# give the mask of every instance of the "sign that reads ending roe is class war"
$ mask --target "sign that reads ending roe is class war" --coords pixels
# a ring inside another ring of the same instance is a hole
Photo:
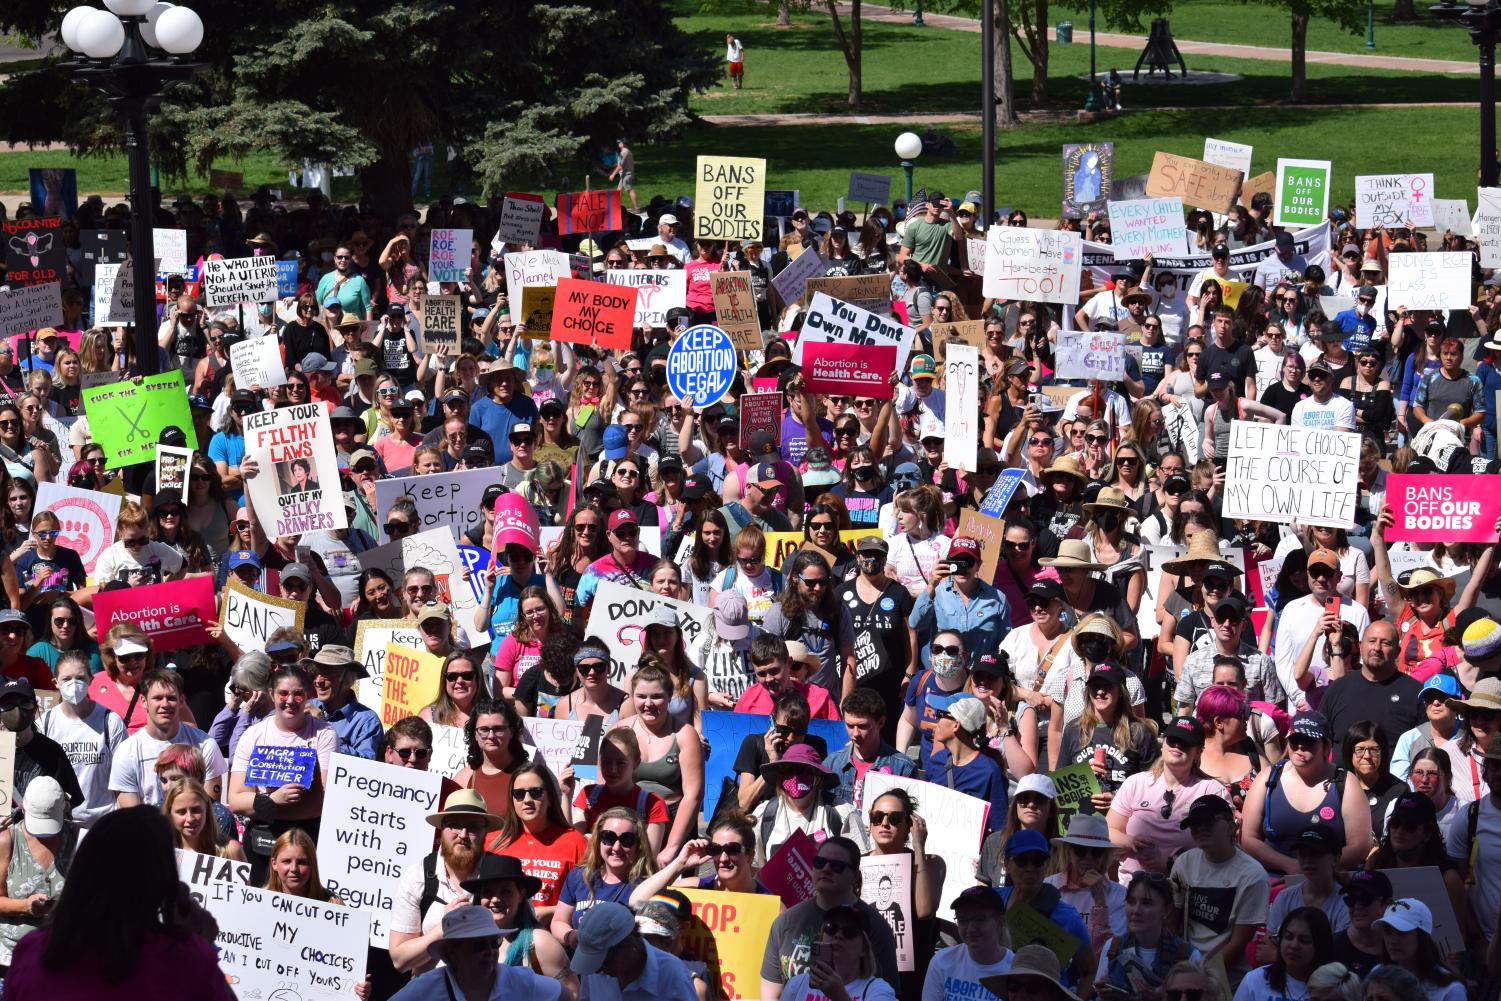
[[[1494,543],[1499,539],[1495,528],[1501,512],[1501,494],[1487,478],[1470,475],[1414,475],[1393,473],[1387,477],[1385,505],[1395,519],[1384,535],[1389,541]]]
[[[247,478],[247,492],[258,517],[272,538],[348,527],[326,403],[320,402],[248,414],[243,420],[247,456],[255,459],[259,467],[255,476]]]
[[[1232,424],[1225,480],[1224,517],[1342,528],[1353,528],[1361,438],[1360,434],[1236,420]]]

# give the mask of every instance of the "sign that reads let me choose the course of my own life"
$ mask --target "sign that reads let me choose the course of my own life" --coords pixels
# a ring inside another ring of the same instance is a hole
[[[1267,424],[1237,420],[1232,422],[1225,481],[1224,513],[1226,517],[1253,520],[1344,528],[1353,528],[1361,437],[1357,433]]]

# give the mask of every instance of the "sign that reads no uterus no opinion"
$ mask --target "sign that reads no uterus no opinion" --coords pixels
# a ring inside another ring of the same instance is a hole
[[[707,406],[720,400],[730,390],[737,368],[737,358],[734,343],[725,331],[713,325],[703,324],[689,328],[672,345],[667,361],[668,388],[680,399],[691,397],[695,406]]]

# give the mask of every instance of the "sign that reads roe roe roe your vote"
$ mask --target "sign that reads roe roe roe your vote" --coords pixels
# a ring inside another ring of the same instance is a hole
[[[1232,423],[1225,482],[1224,509],[1225,517],[1286,523],[1345,528],[1353,527],[1361,436],[1356,433],[1238,421]]]
[[[759,238],[761,234],[767,160],[758,158],[720,157],[699,156],[697,160],[695,199],[694,234],[696,239],[729,240],[743,240]]]
[[[737,369],[735,345],[725,331],[708,323],[688,328],[672,345],[667,360],[667,377],[669,388],[680,400],[691,396],[695,406],[708,406],[719,401],[729,391]]]

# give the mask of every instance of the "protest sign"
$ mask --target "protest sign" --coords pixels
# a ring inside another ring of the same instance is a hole
[[[1363,228],[1382,226],[1390,228],[1428,228],[1434,225],[1432,193],[1434,189],[1433,173],[1421,174],[1356,175],[1355,180],[1355,204],[1356,226]]]
[[[376,481],[376,505],[379,510],[386,511],[398,498],[407,497],[417,508],[419,532],[441,527],[452,534],[456,545],[463,537],[465,532],[483,523],[483,513],[480,508],[485,489],[495,482],[494,469],[453,470],[447,473],[389,478]]]
[[[558,235],[612,231],[622,229],[621,193],[617,188],[582,192],[558,193],[556,197]]]
[[[378,949],[387,947],[389,921],[398,882],[407,866],[419,866],[432,847],[433,828],[424,821],[427,815],[440,809],[441,773],[406,768],[339,753],[330,768],[317,847],[321,880],[349,906],[372,913],[369,942]]]
[[[203,286],[200,263],[192,263],[180,269],[170,270],[160,266],[155,275],[153,285],[153,294],[156,301],[165,302],[167,298],[167,285],[170,278],[179,277],[183,279],[183,289],[186,294],[194,296],[203,296]]]
[[[203,265],[203,281],[209,306],[224,306],[244,302],[260,303],[275,300],[278,296],[279,283],[276,258],[264,255],[245,258],[219,258],[206,260]]]
[[[0,338],[31,332],[43,327],[55,327],[62,324],[60,282],[47,282],[38,284],[26,285],[6,290],[0,290]]]
[[[101,636],[113,624],[124,622],[138,626],[151,637],[154,649],[163,652],[214,642],[204,624],[216,618],[217,609],[212,578],[204,575],[137,587],[102,590],[96,593],[93,607],[96,628]]]
[[[887,175],[853,170],[850,175],[846,198],[850,202],[863,202],[869,205],[884,205],[890,200],[891,177]]]
[[[781,411],[783,395],[780,391],[745,393],[738,400],[740,447],[748,447],[750,436],[758,432],[770,433],[774,447],[780,447]]]
[[[759,316],[749,273],[741,271],[718,271],[711,273],[712,292],[717,324],[729,337],[738,351],[752,351],[761,349],[763,345]]]
[[[283,385],[288,381],[281,353],[279,337],[257,337],[235,343],[230,348],[231,366],[237,387],[262,390]]]
[[[430,231],[429,260],[428,273],[430,280],[441,282],[463,282],[470,267],[473,243],[473,233],[471,229],[435,228]]]
[[[98,230],[81,230],[79,234],[81,257],[81,285],[90,286],[95,283],[95,268],[100,263],[123,263],[126,259],[128,246],[126,233],[122,230],[102,229]]]
[[[536,717],[523,717],[523,744],[535,751],[534,757],[544,762],[555,776],[572,762],[587,721]]]
[[[1378,870],[1387,876],[1392,885],[1393,899],[1413,898],[1422,901],[1430,910],[1433,921],[1432,935],[1445,955],[1463,955],[1466,945],[1442,871],[1437,866],[1414,866],[1403,868],[1393,868]]]
[[[59,517],[61,534],[56,542],[77,552],[87,573],[92,574],[99,555],[115,541],[116,523],[122,499],[120,495],[62,485],[51,482],[38,483],[35,509],[49,511]]]
[[[722,996],[729,1001],[758,1001],[761,963],[771,929],[781,909],[778,898],[768,894],[746,894],[681,886],[680,890],[692,905],[693,920],[685,925],[679,943],[679,950],[684,961],[705,962],[711,981],[722,985]]]
[[[1171,273],[1176,286],[1175,297],[1181,300],[1198,276],[1211,268],[1213,263],[1207,249],[1179,256],[1156,255],[1151,266],[1154,283]],[[1126,271],[1126,264],[1115,260],[1113,245],[1087,241],[1083,245],[1083,265],[1089,269],[1092,280],[1098,288]],[[1329,251],[1330,227],[1326,222],[1309,228],[1293,231],[1294,253],[1302,257],[1309,263],[1330,269]],[[1268,241],[1230,250],[1229,279],[1247,283],[1254,281],[1256,267],[1275,252],[1274,241]],[[1021,232],[1016,228],[992,226],[992,231],[1004,233]],[[1165,320],[1171,315],[1164,310],[1162,314]]]
[[[948,350],[944,365],[945,412],[944,420],[945,436],[943,456],[950,468],[973,473],[976,469],[980,417],[979,384],[982,372],[979,349],[966,345],[953,345]]]
[[[691,397],[696,407],[708,406],[721,400],[731,388],[737,372],[737,357],[735,344],[724,330],[709,324],[699,324],[684,331],[672,344],[668,353],[666,371],[668,387],[680,400]]]
[[[767,189],[764,198],[764,215],[775,217],[790,217],[800,204],[800,189]]]
[[[616,269],[605,271],[603,277],[608,284],[636,289],[636,297],[633,327],[666,327],[666,314],[670,309],[686,307],[686,272],[675,269]],[[756,348],[761,346],[758,338]]]
[[[1469,210],[1466,199],[1432,199],[1434,219],[1433,227],[1441,233],[1447,231],[1456,235],[1467,236],[1472,235]]]
[[[232,575],[226,581],[221,594],[219,620],[225,635],[243,652],[263,651],[267,638],[278,629],[289,628],[301,634],[306,610],[306,603],[277,597],[248,588]]]
[[[953,920],[952,902],[963,889],[973,885],[982,841],[991,804],[976,797],[921,780],[872,771],[866,773],[862,786],[860,811],[867,815],[872,804],[884,793],[894,787],[903,788],[919,804],[919,808],[928,825],[927,851],[942,858],[946,865],[944,885],[940,891],[937,915],[941,920]]]
[[[462,575],[466,565],[460,556],[451,529],[435,527],[360,553],[357,557],[363,570],[381,568],[394,580],[400,580],[408,566],[425,568],[433,573],[438,589],[438,599],[449,605],[452,618],[464,640],[464,645],[472,648],[488,644],[491,638],[488,631],[474,627],[474,614],[479,604],[470,588],[464,583]]]
[[[1025,478],[1026,470],[1014,467],[1009,467],[1002,470],[984,497],[979,507],[979,513],[999,519]]]
[[[16,734],[8,730],[0,730],[0,803],[8,806],[14,804],[14,779],[16,752]]]
[[[66,269],[66,250],[62,239],[62,216],[35,216],[22,219],[0,221],[0,234],[5,242],[6,284],[14,287],[63,281]]]
[[[462,727],[434,724],[430,724],[433,734],[433,747],[428,771],[449,779],[468,766],[468,741]]]
[[[861,900],[874,907],[891,930],[896,944],[897,969],[901,972],[914,971],[914,924],[913,897],[911,879],[914,862],[908,853],[890,855],[866,855],[860,860],[861,882]]]
[[[1395,308],[1411,310],[1466,310],[1471,302],[1471,277],[1473,257],[1469,252],[1413,253],[1391,254],[1388,259],[1387,299]]]
[[[535,245],[538,241],[541,224],[547,213],[546,203],[541,196],[527,193],[509,192],[504,196],[498,234],[498,238],[502,243]]]
[[[1139,174],[1122,177],[1118,176],[1114,177],[1110,194],[1107,200],[1128,200],[1146,197],[1147,174]]]
[[[254,459],[260,466],[256,475],[246,479],[246,493],[269,537],[273,538],[346,528],[348,523],[326,403],[318,402],[245,414],[241,421],[245,442],[245,456]]]
[[[1065,331],[1058,334],[1057,373],[1059,378],[1095,381],[1116,381],[1124,378],[1125,334],[1115,331]]]
[[[424,650],[408,648],[392,643],[387,646],[384,666],[381,717],[382,726],[388,728],[407,716],[415,716],[436,699],[442,684],[443,659]]]
[[[1156,151],[1146,186],[1146,194],[1153,198],[1178,197],[1186,205],[1226,214],[1235,203],[1243,179],[1241,170],[1161,151]]]
[[[643,624],[655,609],[666,606],[676,612],[682,637],[682,648],[696,666],[703,639],[713,627],[712,609],[601,579],[590,617],[590,632],[604,640],[611,653],[611,682],[618,685],[634,670],[643,650]]]
[[[232,171],[216,169],[211,169],[209,173],[210,183],[212,187],[229,191],[238,191],[244,187],[244,176],[242,171]]]
[[[165,428],[174,426],[184,432],[189,447],[197,449],[198,445],[181,370],[175,368],[165,373],[146,377],[138,384],[132,381],[114,383],[82,391],[82,398],[92,437],[105,451],[107,468],[116,469],[154,460],[156,444]]]
[[[1253,146],[1207,137],[1205,137],[1203,160],[1208,163],[1237,170],[1244,176],[1250,176]]]
[[[1278,158],[1274,191],[1274,226],[1316,226],[1325,219],[1327,214],[1331,165],[1329,161]]]
[[[815,342],[836,343],[866,347],[895,347],[896,353],[893,366],[886,369],[881,379],[888,379],[892,371],[905,372],[909,353],[916,331],[893,318],[887,318],[830,297],[823,293],[815,293],[812,297],[801,334],[793,350],[793,362],[800,365],[804,364],[803,353],[806,345]],[[891,390],[888,385],[885,393],[857,393],[890,398]]]
[[[1131,260],[1159,254],[1182,255],[1187,248],[1183,201],[1179,196],[1124,201],[1113,201],[1108,204],[1111,232],[1111,242],[1117,260]]]
[[[449,358],[457,357],[462,333],[460,298],[457,294],[425,296],[422,301],[422,335],[425,350],[431,352],[437,347],[444,347]]]
[[[1085,762],[1064,767],[1049,773],[1057,791],[1056,806],[1059,818],[1060,829],[1066,829],[1071,818],[1089,804],[1092,797],[1102,791],[1098,776],[1094,773],[1091,763]],[[1089,812],[1094,812],[1091,805]]]
[[[179,273],[187,269],[188,264],[187,255],[186,230],[155,228],[153,232],[153,253],[158,262],[158,270],[167,273]]]
[[[524,328],[524,332],[518,328],[518,334],[527,340],[546,340],[551,338],[552,319],[556,298],[556,286],[527,286],[522,288],[518,306],[517,323]]]
[[[818,292],[824,292],[832,298],[840,300],[885,317],[892,317],[891,273],[871,274],[834,277],[814,277],[806,281],[804,295],[809,297]]]
[[[509,253],[504,258],[507,296],[510,303],[517,304],[522,303],[522,289],[531,286],[553,287],[560,278],[570,277],[571,273],[567,256],[551,249],[534,251]]]
[[[804,543],[803,533],[798,531],[763,533],[767,543],[766,565],[781,571],[788,559],[792,558]]]
[[[134,323],[134,280],[129,268],[124,263],[98,263],[95,268],[95,280],[93,288],[93,313],[95,326],[124,326]]]
[[[1018,227],[992,226],[987,231],[987,247],[982,292],[985,297],[1049,302],[1073,306],[1078,302],[1082,256],[1082,241],[1079,233]]]
[[[965,252],[968,272],[983,276],[986,244],[983,238],[965,238]]]
[[[1477,188],[1477,208],[1471,227],[1478,238],[1480,249],[1480,264],[1482,268],[1501,268],[1501,188]]]
[[[823,260],[812,246],[803,248],[802,252],[771,280],[771,285],[784,304],[790,304],[800,301],[805,293],[805,285],[809,279],[822,276],[826,266]]]
[[[705,758],[705,798],[703,812],[705,818],[712,818],[719,805],[720,792],[726,780],[735,778],[734,763],[744,739],[750,735],[761,736],[772,729],[771,717],[767,715],[712,710],[700,712],[699,727],[708,749]],[[841,720],[810,720],[808,733],[823,739],[830,753],[848,745],[848,734]],[[708,680],[711,686],[728,679],[715,678],[711,675]],[[730,692],[735,690],[727,686],[713,690]],[[742,678],[739,685],[746,684]]]
[[[937,358],[941,361],[945,359],[948,346],[956,344],[964,344],[979,348],[983,348],[985,320],[968,320],[946,323],[933,323],[928,327]]]
[[[802,364],[805,387],[810,393],[889,399],[894,391],[888,380],[896,366],[897,349],[890,345],[866,346],[862,345],[813,341],[806,345]]]
[[[362,665],[369,676],[357,682],[358,696],[361,702],[379,714],[381,710],[384,685],[384,669],[386,649],[391,644],[419,650],[423,646],[422,637],[414,618],[402,619],[361,619],[356,624],[354,648],[356,661]]]
[[[286,785],[295,785],[310,789],[318,764],[317,749],[311,746],[273,745],[256,745],[251,751],[244,780],[247,786],[267,787],[274,789]]]
[[[1082,214],[1102,206],[1110,194],[1113,178],[1113,143],[1089,143],[1085,144],[1067,144],[1062,147],[1062,210],[1065,215]]]
[[[1321,526],[1353,528],[1361,437],[1358,433],[1265,424],[1237,420],[1232,422],[1224,490],[1224,516],[1230,518]]]
[[[813,893],[813,871],[812,862],[816,854],[818,845],[805,831],[796,830],[772,854],[758,873],[758,877],[764,885],[780,898],[785,906],[790,908],[812,897]]]
[[[970,508],[964,508],[959,511],[958,533],[975,539],[981,544],[982,552],[978,575],[981,580],[993,580],[1002,549],[1005,524],[1000,517],[982,513]]]
[[[1019,949],[1032,944],[1042,944],[1054,953],[1062,967],[1066,968],[1074,956],[1085,944],[1066,931],[1048,917],[1043,915],[1028,903],[1018,902],[1015,906],[1007,908],[1006,922],[1013,948]],[[981,984],[990,984],[991,977],[981,979]]]
[[[224,861],[180,849],[178,853],[178,874],[195,900],[214,917],[218,932],[215,942],[218,965],[242,997],[312,1001],[331,999],[347,1000],[364,979],[370,938],[371,916],[368,911],[305,897],[273,892],[245,884],[215,878],[213,874],[226,868]]]
[[[621,288],[608,283],[561,278],[557,282],[558,293],[554,305],[551,339],[622,350],[629,350],[634,319],[637,290],[633,288]]]
[[[742,240],[759,239],[762,235],[766,165],[766,159],[699,155],[697,159],[693,225],[694,237],[700,240]]]
[[[298,270],[299,262],[296,258],[289,260],[277,260],[277,296],[281,298],[288,298],[296,296],[298,291]]]
[[[1385,505],[1395,519],[1384,535],[1390,541],[1495,543],[1498,539],[1495,526],[1501,512],[1501,492],[1496,491],[1494,484],[1472,475],[1416,475],[1391,473],[1387,478]]]

